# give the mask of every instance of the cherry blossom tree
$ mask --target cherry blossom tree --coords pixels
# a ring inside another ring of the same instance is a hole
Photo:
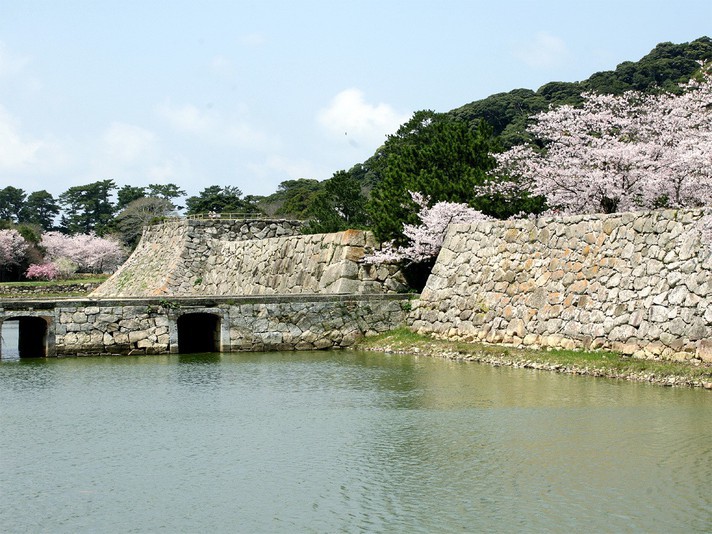
[[[50,262],[51,263],[37,264],[31,264],[25,272],[25,276],[27,279],[46,280],[55,280],[60,277],[60,270],[55,264]]]
[[[7,269],[18,266],[22,261],[25,258],[29,245],[17,230],[11,229],[0,230],[0,268]]]
[[[118,241],[110,238],[103,238],[90,234],[78,234],[70,236],[57,232],[48,232],[42,235],[41,246],[46,250],[46,259],[53,261],[68,260],[76,264],[79,271],[90,272],[110,272],[116,269],[125,259],[125,253]]]
[[[652,95],[630,92],[619,96],[585,93],[582,107],[562,106],[537,115],[529,129],[543,148],[520,145],[496,156],[499,165],[493,174],[508,177],[500,186],[493,182],[498,192],[513,192],[523,189],[545,197],[550,207],[565,213],[610,212],[665,207],[692,207],[712,204],[712,77],[703,64],[701,78],[683,85],[681,94],[664,93]]]
[[[403,262],[408,263],[426,263],[434,261],[442,247],[448,225],[452,223],[464,223],[491,219],[489,217],[463,203],[445,202],[438,202],[429,208],[430,198],[418,192],[410,192],[411,199],[420,208],[417,215],[421,222],[419,225],[403,224],[403,233],[410,242],[404,246],[396,246],[391,242],[385,243],[382,249],[367,257],[365,261],[374,264]]]

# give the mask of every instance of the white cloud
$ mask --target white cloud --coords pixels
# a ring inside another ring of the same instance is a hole
[[[151,166],[147,172],[147,176],[149,180],[149,183],[153,183],[164,184],[169,183],[180,174],[176,161],[168,160],[158,164]]]
[[[271,156],[266,162],[265,167],[273,171],[283,172],[289,177],[293,179],[308,177],[310,177],[316,174],[314,167],[311,162],[303,159],[296,160],[287,158],[280,156]]]
[[[25,138],[20,132],[16,122],[4,108],[0,105],[0,169],[12,171],[30,167],[38,162],[38,157],[39,153],[49,148],[48,143],[41,140]]]
[[[176,130],[184,133],[203,134],[212,131],[215,127],[216,120],[195,106],[189,104],[176,107],[167,102],[158,106],[158,113]]]
[[[174,183],[185,189],[189,189],[194,175],[190,166],[189,158],[171,151],[162,141],[161,137],[158,133],[136,125],[117,121],[110,124],[105,128],[104,132],[93,140],[88,140],[75,148],[77,153],[82,155],[76,158],[76,168],[72,169],[72,180],[76,181],[76,185],[89,183],[105,177],[113,179],[119,188],[125,185],[146,185],[150,183]]]
[[[532,68],[549,68],[561,66],[569,60],[571,55],[565,43],[562,39],[545,32],[538,32],[532,39],[527,42],[519,43],[514,50],[514,55],[528,66]]]
[[[154,133],[138,126],[118,122],[114,122],[108,128],[103,137],[104,151],[113,161],[123,164],[131,164],[141,160],[151,153],[154,145],[156,137]]]
[[[317,118],[318,122],[326,131],[336,136],[347,137],[349,142],[358,145],[365,144],[378,146],[384,141],[386,136],[396,131],[400,125],[408,120],[408,114],[399,114],[389,105],[382,103],[375,105],[366,102],[363,93],[358,89],[353,88],[342,91],[335,96],[327,107],[318,112]]]
[[[276,150],[280,144],[276,138],[272,137],[265,133],[255,129],[244,121],[232,124],[226,124],[224,131],[224,139],[227,144],[243,148],[264,151]]]
[[[199,136],[205,141],[218,146],[229,146],[238,148],[265,152],[275,150],[279,147],[280,143],[277,138],[254,127],[244,120],[235,120],[221,117],[213,112],[202,111],[197,107],[190,104],[176,107],[164,102],[158,109],[159,114],[178,132]]]

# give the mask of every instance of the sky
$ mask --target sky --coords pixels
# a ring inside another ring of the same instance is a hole
[[[0,189],[12,185],[29,193],[45,189],[56,196],[71,187],[111,178],[119,186],[175,183],[194,196],[210,185],[237,186],[245,195],[270,195],[285,180],[305,178],[325,179],[366,159],[416,111],[426,109],[444,112],[490,95],[518,88],[536,89],[549,81],[578,81],[629,60],[637,61],[660,42],[684,43],[712,33],[712,4],[711,0],[489,1],[471,0],[201,0],[0,0]]]

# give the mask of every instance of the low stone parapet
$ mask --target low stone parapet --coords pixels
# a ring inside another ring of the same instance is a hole
[[[281,295],[260,297],[154,299],[148,298],[39,300],[16,300],[0,302],[0,323],[10,320],[20,321],[20,337],[44,338],[45,356],[67,356],[81,354],[153,354],[182,352],[181,343],[192,343],[192,338],[204,336],[206,328],[214,344],[208,344],[201,352],[223,351],[308,350],[349,347],[360,337],[386,331],[404,323],[410,305],[408,295],[363,295],[345,296],[323,295]],[[28,324],[24,335],[22,325],[26,319]]]

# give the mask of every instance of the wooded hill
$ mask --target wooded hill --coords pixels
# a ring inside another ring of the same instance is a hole
[[[337,171],[331,179],[320,182],[310,179],[290,180],[282,183],[277,192],[266,197],[251,197],[258,208],[271,214],[312,219],[312,231],[336,231],[351,226],[369,227],[378,231],[378,219],[383,217],[384,206],[388,211],[399,210],[397,203],[384,204],[373,201],[386,189],[413,186],[413,182],[397,178],[385,180],[391,174],[413,172],[413,159],[430,160],[434,157],[443,157],[442,161],[432,163],[433,169],[415,170],[421,175],[419,185],[424,180],[437,180],[438,173],[452,181],[447,171],[461,163],[446,145],[459,135],[455,130],[464,124],[486,140],[493,151],[503,150],[532,140],[526,130],[530,117],[553,106],[564,104],[576,105],[582,102],[581,92],[619,94],[632,90],[644,92],[679,91],[679,85],[689,80],[700,68],[699,61],[712,61],[712,39],[705,36],[688,43],[661,43],[639,61],[626,61],[610,71],[597,72],[584,81],[570,82],[552,81],[535,90],[522,88],[489,96],[444,113],[419,111],[378,149],[372,157],[346,171]],[[423,124],[435,122],[446,124],[447,135],[424,134]],[[506,217],[508,213],[495,206],[473,206],[493,216]],[[450,200],[473,204],[469,199],[448,195],[440,196],[421,188],[422,192],[433,195],[434,200]],[[423,155],[422,150],[432,151],[436,145],[442,145],[440,153]],[[364,213],[354,213],[353,206],[365,207]],[[394,172],[394,166],[402,168]],[[347,212],[350,218],[342,217]],[[535,208],[522,206],[526,210]]]

